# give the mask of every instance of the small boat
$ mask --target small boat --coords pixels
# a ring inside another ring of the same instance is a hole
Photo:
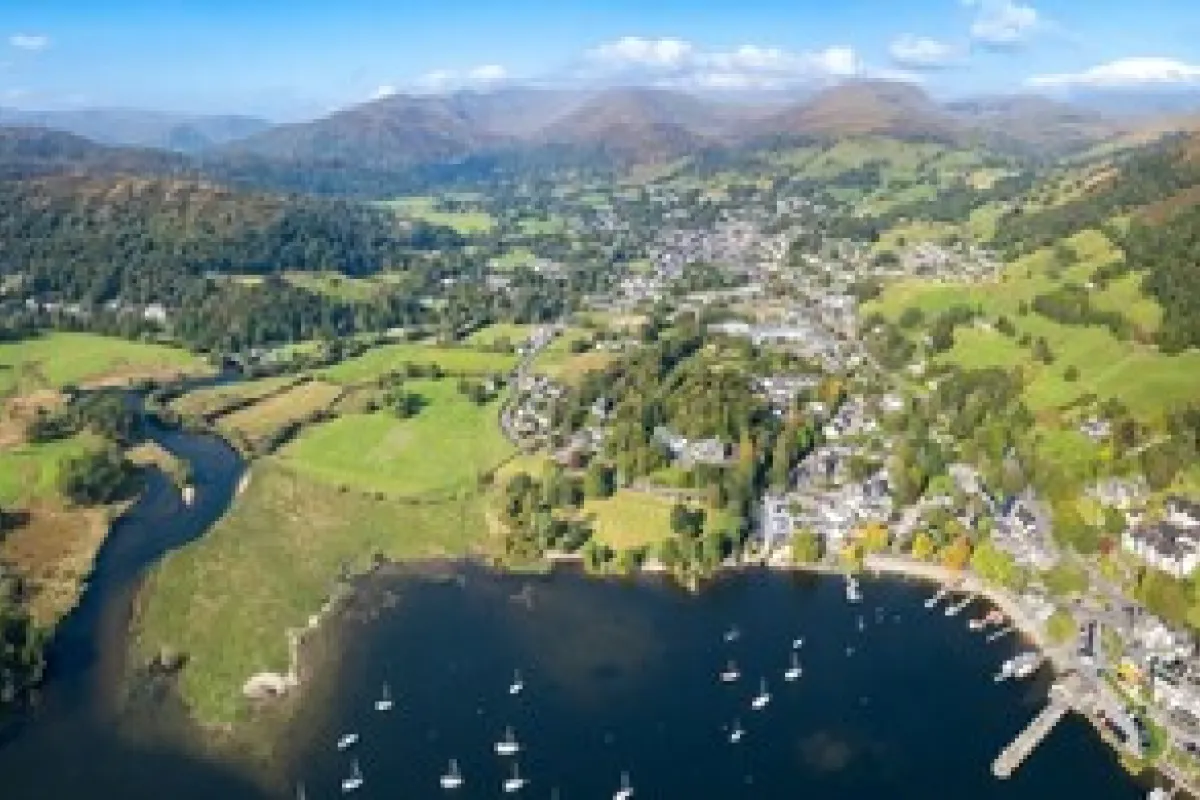
[[[729,742],[735,744],[740,742],[745,735],[745,731],[741,725],[740,720],[735,719],[732,729],[729,734]]]
[[[968,629],[972,631],[981,631],[987,624],[985,620],[980,618],[974,618],[968,621]]]
[[[359,740],[359,734],[352,732],[342,734],[337,741],[336,745],[337,751],[344,751],[354,746]]]
[[[389,685],[385,682],[382,686],[380,698],[375,701],[374,707],[377,712],[386,712],[392,710],[393,706],[393,701]]]
[[[944,587],[940,587],[936,594],[925,601],[925,607],[928,609],[932,609],[948,596],[948,590]]]
[[[501,740],[495,743],[495,751],[498,755],[509,756],[514,755],[520,751],[520,746],[515,736],[514,729],[510,726],[506,728],[505,737]]]
[[[740,677],[740,672],[734,661],[730,660],[724,670],[722,670],[719,676],[722,682],[727,683],[736,682]]]
[[[799,637],[793,640],[792,645],[792,650],[798,650],[803,647],[804,642],[803,638]]]
[[[518,765],[514,763],[511,777],[505,780],[502,785],[504,793],[514,793],[520,791],[527,784],[527,780],[521,777],[519,773]]]
[[[759,693],[751,700],[751,708],[756,711],[764,709],[770,703],[771,696],[767,688],[767,683],[764,677],[760,682],[760,686]]]
[[[859,632],[865,631],[865,622],[863,617],[859,614],[857,621],[857,628]]]
[[[946,616],[950,617],[958,615],[960,613],[969,605],[974,601],[974,597],[967,595],[962,601],[957,604],[949,606],[945,611]]]
[[[524,684],[519,670],[514,670],[513,679],[509,687],[509,694],[514,696],[520,694],[523,690]]]
[[[1012,632],[1013,628],[1008,626],[988,634],[985,641],[990,642],[996,641]]]
[[[792,682],[800,678],[802,673],[802,669],[799,663],[797,652],[793,651],[791,655],[791,662],[789,667],[784,673],[784,677],[785,681]]]
[[[1013,666],[1012,671],[1012,677],[1019,679],[1023,679],[1029,677],[1035,673],[1040,666],[1042,658],[1040,654],[1035,651],[1028,651],[1019,654],[1012,659]]]
[[[848,658],[853,655],[855,651],[852,646],[847,646],[845,649],[845,654]]]
[[[440,783],[441,787],[446,790],[452,790],[460,788],[463,784],[463,779],[457,762],[454,758],[449,761],[449,767],[447,773],[441,776]]]
[[[848,575],[846,579],[846,590],[845,588],[846,599],[850,604],[861,602],[862,598],[861,590],[857,579]]]
[[[622,772],[621,779],[621,787],[613,796],[613,800],[628,800],[633,797],[634,791],[631,785],[629,776],[627,772]]]
[[[346,793],[354,792],[363,786],[364,780],[357,759],[353,759],[351,763],[350,775],[341,781],[341,792]]]
[[[1002,682],[1012,677],[1015,669],[1015,663],[1014,659],[1007,659],[1002,663],[1001,667],[993,677],[994,682]]]
[[[740,639],[740,630],[735,626],[727,630],[724,635],[724,642],[731,643]]]

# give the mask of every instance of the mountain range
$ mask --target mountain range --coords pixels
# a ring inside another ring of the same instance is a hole
[[[305,171],[312,179],[303,185],[321,191],[324,184],[335,185],[342,174],[394,173],[491,159],[543,157],[546,153],[618,165],[663,162],[711,148],[728,148],[764,142],[826,140],[866,135],[987,147],[1043,157],[1058,157],[1131,129],[1130,123],[1073,105],[1035,96],[987,97],[941,104],[914,85],[874,80],[848,82],[802,97],[755,98],[740,102],[663,89],[615,88],[592,92],[553,89],[517,88],[436,95],[395,95],[346,108],[312,121],[275,125],[246,117],[194,117],[108,110],[45,113],[0,111],[0,125],[16,121],[84,135],[102,145],[121,145],[198,154],[203,167],[223,179],[255,176],[272,185],[289,186],[275,177]],[[170,154],[138,151],[115,160],[151,161],[154,172],[179,167]],[[45,145],[60,154],[84,147],[81,142],[63,140]],[[85,162],[102,160],[100,151],[76,154]],[[43,156],[38,163],[47,169],[56,159]],[[14,153],[12,141],[0,146]]]

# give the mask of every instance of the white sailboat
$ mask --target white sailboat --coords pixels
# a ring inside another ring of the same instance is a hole
[[[735,744],[740,742],[744,736],[745,732],[741,724],[739,719],[735,719],[732,729],[729,734],[729,742]]]
[[[622,772],[621,779],[621,787],[613,796],[614,800],[628,800],[633,797],[634,791],[631,785],[628,772]]]
[[[729,643],[732,643],[740,638],[740,630],[735,626],[727,630],[724,635],[724,640]]]
[[[442,775],[440,779],[440,784],[443,789],[448,790],[452,790],[460,788],[463,784],[463,779],[457,762],[454,758],[449,761],[448,773]]]
[[[375,702],[374,706],[376,711],[381,712],[386,712],[391,711],[394,705],[389,685],[385,682],[382,686],[380,697]]]
[[[511,756],[517,754],[520,750],[520,746],[518,741],[515,736],[514,729],[510,726],[506,728],[505,735],[503,739],[495,743],[495,751],[498,755],[507,756]]]
[[[804,641],[802,637],[798,637],[793,640],[792,645],[792,650],[798,650],[803,647]]]
[[[522,778],[519,773],[518,765],[514,762],[512,776],[504,781],[502,786],[504,793],[514,793],[521,790],[527,783],[526,779]]]
[[[770,693],[768,692],[766,679],[765,678],[760,681],[760,686],[759,693],[751,700],[751,708],[756,711],[764,709],[769,703],[771,699]]]
[[[730,660],[720,674],[720,680],[725,683],[736,682],[740,677],[740,672],[736,664],[733,660]]]
[[[514,670],[513,679],[509,687],[509,694],[514,696],[519,694],[523,691],[524,683],[519,670]]]
[[[343,793],[347,793],[354,792],[363,786],[364,780],[357,759],[353,759],[351,763],[350,775],[342,780],[341,785],[341,789]]]
[[[348,732],[341,735],[337,741],[336,745],[337,751],[344,751],[354,746],[359,740],[359,735],[354,732]]]
[[[798,655],[794,650],[791,654],[791,660],[789,668],[784,673],[784,679],[789,682],[793,682],[801,677],[802,669],[799,663]]]

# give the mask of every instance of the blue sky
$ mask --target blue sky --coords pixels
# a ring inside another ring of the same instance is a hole
[[[316,0],[0,0],[0,104],[31,108],[115,105],[181,110],[261,113],[278,118],[297,118],[395,91],[436,91],[517,83],[569,85],[644,84],[703,90],[783,89],[855,77],[881,77],[917,81],[941,96],[1022,91],[1064,92],[1076,88],[1146,89],[1200,85],[1200,2],[1193,0],[725,0]]]

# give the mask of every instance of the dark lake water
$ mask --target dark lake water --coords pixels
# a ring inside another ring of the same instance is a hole
[[[311,797],[338,796],[352,757],[360,762],[366,783],[356,797],[439,797],[439,777],[452,757],[460,764],[466,784],[455,797],[499,797],[513,760],[529,783],[521,797],[611,798],[628,771],[638,798],[1132,798],[1144,796],[1083,720],[1068,717],[1012,779],[1001,783],[989,774],[992,759],[1044,704],[1048,675],[1030,682],[995,684],[991,675],[1020,645],[1011,639],[988,644],[965,626],[976,607],[955,618],[923,608],[928,588],[898,581],[864,582],[864,602],[849,606],[840,579],[768,574],[732,576],[695,597],[655,582],[605,582],[568,574],[531,579],[468,569],[461,582],[379,577],[330,635],[341,655],[330,716],[311,726],[296,775]],[[523,751],[512,760],[495,755],[493,746],[509,725],[515,729]],[[803,675],[793,684],[782,680],[797,636]],[[729,657],[735,659],[744,678],[731,686],[717,680]],[[372,707],[386,681],[397,704],[388,714]],[[763,677],[773,698],[762,712],[749,708]],[[337,753],[334,743],[343,732],[359,733],[361,742],[348,753]],[[742,742],[732,745],[727,732],[737,719],[745,730]],[[526,687],[514,698],[507,688],[518,668]],[[375,615],[360,612],[380,605],[381,595],[396,605]],[[740,638],[727,643],[724,634],[733,625]]]
[[[200,758],[170,696],[144,691],[128,703],[116,703],[131,605],[140,572],[167,552],[201,534],[226,509],[242,465],[218,439],[155,429],[155,438],[192,464],[198,487],[197,504],[186,509],[165,479],[152,477],[139,504],[118,524],[100,556],[91,589],[53,642],[51,680],[38,708],[24,723],[0,729],[0,798],[288,798],[302,781],[308,798],[338,797],[352,757],[360,762],[366,782],[354,798],[431,798],[445,795],[437,783],[450,758],[458,760],[466,782],[458,798],[498,798],[514,759],[529,784],[517,797],[611,798],[628,771],[638,798],[1076,798],[1136,798],[1144,795],[1084,722],[1069,716],[1009,782],[991,778],[990,761],[1043,704],[1047,681],[995,684],[990,676],[1019,645],[1009,639],[987,645],[965,622],[979,608],[952,618],[922,607],[930,589],[898,581],[864,581],[864,602],[849,606],[840,579],[770,574],[730,576],[695,597],[656,581],[599,581],[568,573],[536,578],[500,575],[470,566],[454,567],[449,581],[407,571],[365,579],[359,597],[324,628],[309,647],[316,671],[282,740],[273,784],[230,765]],[[492,750],[507,726],[513,726],[523,749],[516,759],[499,758]],[[793,684],[782,680],[797,636],[803,676]],[[372,707],[385,681],[392,688],[396,707],[384,714]],[[716,675],[732,657],[744,676],[733,685],[720,684]],[[759,713],[748,706],[763,677],[773,698]],[[333,743],[348,730],[362,737],[350,752],[338,753]],[[739,719],[746,732],[740,744],[729,743],[729,726]],[[507,687],[519,668],[526,689],[512,697]],[[741,630],[735,642],[723,639],[731,625]]]

